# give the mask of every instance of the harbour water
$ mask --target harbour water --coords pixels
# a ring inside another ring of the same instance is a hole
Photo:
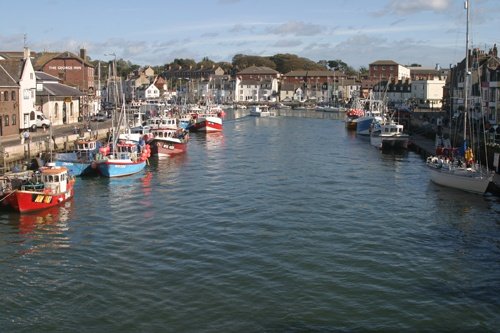
[[[32,215],[23,215],[7,212],[0,213],[0,326],[2,332],[399,332],[495,332],[500,326],[500,201],[498,197],[473,195],[437,186],[430,182],[423,159],[415,153],[383,154],[364,140],[345,130],[343,121],[286,117],[268,118],[245,117],[225,121],[223,134],[192,135],[186,155],[164,160],[152,160],[144,173],[121,179],[87,178],[77,180],[75,198],[63,207]]]

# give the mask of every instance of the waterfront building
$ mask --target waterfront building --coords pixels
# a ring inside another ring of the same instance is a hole
[[[10,52],[0,54],[0,136],[5,136],[19,133],[22,129],[28,129],[30,116],[35,109],[35,105],[36,97],[35,93],[36,89],[36,81],[34,69],[31,60],[31,52],[26,47],[23,52]]]
[[[500,60],[496,45],[487,52],[477,48],[470,50],[470,60],[468,70],[465,69],[465,58],[459,63],[451,67],[449,78],[446,84],[449,95],[447,102],[451,114],[458,115],[464,111],[464,84],[466,72],[470,72],[471,74],[468,96],[470,101],[474,102],[474,108],[467,111],[471,112],[474,119],[478,120],[482,117],[491,125],[498,124],[500,115]]]
[[[68,51],[62,52],[42,52],[36,55],[33,66],[35,70],[44,72],[59,79],[62,84],[73,87],[79,90],[83,93],[80,97],[80,104],[81,108],[78,111],[78,116],[82,119],[89,116],[97,109],[96,104],[100,103],[98,96],[96,96],[95,81],[95,69],[92,63],[88,61],[86,50],[82,48],[79,55],[73,53]]]
[[[235,85],[234,90],[235,102],[276,102],[279,97],[278,90],[279,92],[279,87],[280,73],[277,71],[268,67],[262,66],[251,66],[236,73]]]
[[[321,70],[307,71],[309,70],[295,70],[283,75],[281,82],[280,97],[281,101],[289,100],[302,102],[309,101],[315,101],[321,103],[333,104],[344,103],[350,100],[353,96],[354,92],[358,93],[362,84],[358,80],[348,77],[345,73],[337,71]]]
[[[392,60],[378,60],[369,64],[369,79],[372,80],[384,81],[386,82],[394,79],[395,81],[404,80],[410,77],[410,69]]]
[[[79,113],[81,97],[85,94],[73,87],[61,83],[57,77],[51,75],[41,71],[36,71],[36,101],[37,109],[42,112],[46,118],[50,120],[52,125],[78,124],[82,120]]]

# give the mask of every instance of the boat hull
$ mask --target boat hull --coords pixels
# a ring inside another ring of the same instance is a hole
[[[104,161],[98,161],[97,166],[98,171],[101,176],[110,178],[128,176],[139,172],[143,170],[146,165],[146,161],[139,160],[135,162],[128,160],[108,160]]]
[[[356,130],[357,128],[357,124],[355,120],[353,119],[348,119],[347,121],[346,119],[345,126],[346,124],[346,129],[351,130]]]
[[[55,166],[61,166],[66,167],[71,175],[79,177],[80,176],[93,176],[97,175],[97,169],[95,163],[90,161],[86,162],[82,162],[67,160],[55,160]]]
[[[190,126],[189,125],[189,130],[195,132],[218,132],[222,131],[222,119],[218,117],[199,117],[201,118],[197,118],[195,123]]]
[[[468,171],[467,169],[451,170],[441,167],[431,166],[427,165],[430,171],[430,177],[431,181],[439,185],[478,194],[484,194],[486,191],[492,179],[492,176],[479,176],[476,172]]]
[[[383,150],[396,149],[408,149],[409,136],[387,136],[372,134],[370,137],[370,141],[371,145]]]
[[[9,206],[15,210],[22,213],[38,211],[57,206],[70,199],[74,196],[73,186],[75,181],[74,179],[70,179],[67,184],[66,191],[59,193],[52,193],[48,191],[40,192],[41,191],[16,190],[7,197],[6,198]]]
[[[356,134],[361,135],[369,136],[371,131],[372,125],[374,122],[378,120],[377,118],[373,117],[369,116],[371,117],[362,117],[358,118],[355,120],[356,124]]]
[[[161,157],[165,157],[176,156],[174,155],[185,153],[187,149],[187,142],[176,142],[168,140],[163,140],[155,138],[148,142],[151,148],[151,155]]]

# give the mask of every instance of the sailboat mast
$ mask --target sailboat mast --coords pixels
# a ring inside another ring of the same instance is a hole
[[[467,146],[467,132],[466,127],[467,129],[468,107],[468,100],[469,78],[470,73],[469,70],[469,0],[465,0],[464,4],[466,11],[466,44],[465,67],[464,90],[464,130],[463,134],[464,142],[464,153]]]

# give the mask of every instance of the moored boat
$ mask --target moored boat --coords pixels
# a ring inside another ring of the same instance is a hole
[[[119,141],[114,145],[112,153],[95,162],[100,175],[108,178],[128,176],[142,171],[145,167],[150,154],[150,148],[148,144],[143,145],[128,141]]]
[[[378,122],[374,123],[370,135],[370,141],[371,145],[383,150],[390,149],[408,149],[409,135],[403,132],[404,126],[393,121],[395,120],[389,119],[381,123]]]
[[[385,103],[381,100],[376,100],[370,99],[369,106],[368,110],[365,110],[363,115],[355,119],[354,121],[356,124],[356,134],[364,136],[369,136],[372,128],[372,124],[376,122],[384,122],[384,116],[387,110]]]
[[[151,135],[147,142],[151,148],[151,155],[161,157],[169,157],[186,152],[189,138],[189,135],[187,131],[181,128],[175,130],[173,129],[163,129],[159,128],[151,131]]]
[[[355,120],[360,117],[364,116],[364,111],[361,109],[352,109],[346,112],[346,117],[345,121],[346,127],[349,130],[356,130],[357,126],[357,122]]]
[[[71,175],[78,176],[84,176],[97,175],[97,171],[95,167],[95,161],[98,153],[106,155],[108,150],[102,146],[101,142],[96,140],[78,138],[75,142],[75,148],[72,152],[58,153],[55,154],[53,159],[56,166],[62,166],[66,167]]]
[[[439,185],[457,189],[478,194],[484,194],[493,180],[494,172],[488,168],[487,162],[483,167],[480,159],[475,160],[474,151],[479,152],[479,138],[474,136],[480,133],[471,125],[472,120],[471,113],[473,109],[470,103],[469,95],[472,91],[471,72],[475,66],[470,66],[469,61],[470,50],[468,46],[469,40],[469,1],[466,0],[465,6],[466,10],[467,25],[466,30],[466,54],[464,62],[464,78],[463,93],[464,99],[463,103],[464,107],[463,130],[463,146],[459,148],[447,147],[447,156],[441,146],[436,148],[436,156],[431,156],[427,158],[426,164],[430,172],[430,177],[431,181]],[[485,144],[485,156],[487,156],[487,149]]]
[[[6,203],[12,208],[22,213],[36,211],[56,206],[72,198],[73,196],[73,186],[75,182],[75,178],[68,174],[68,168],[57,166],[52,163],[48,163],[46,167],[41,168],[34,174],[38,181],[23,185],[18,189],[14,190],[5,197]]]

